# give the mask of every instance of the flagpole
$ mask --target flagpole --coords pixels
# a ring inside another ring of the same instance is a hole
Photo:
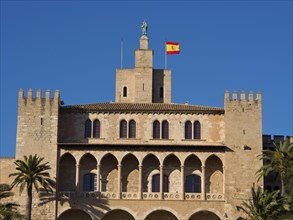
[[[166,44],[166,40],[165,42],[165,69],[167,69],[167,57]]]
[[[121,38],[121,70],[123,67],[123,38]]]

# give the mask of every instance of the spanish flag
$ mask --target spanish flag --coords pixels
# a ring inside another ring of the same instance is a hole
[[[174,54],[179,54],[180,52],[180,50],[179,43],[175,42],[166,42],[166,53],[167,55]]]

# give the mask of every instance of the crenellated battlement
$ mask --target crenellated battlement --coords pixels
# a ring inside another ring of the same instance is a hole
[[[293,143],[293,136],[289,136],[277,135],[272,136],[270,135],[263,135],[263,145],[264,147],[268,147],[273,146],[273,143],[278,144],[281,142],[283,142],[287,140],[289,140],[290,143]]]
[[[33,90],[31,89],[28,90],[27,95],[26,97],[23,89],[20,89],[18,93],[18,99],[19,105],[28,106],[28,105],[32,106],[31,105],[49,106],[59,105],[60,101],[60,95],[59,90],[55,90],[54,95],[51,99],[51,92],[48,88],[45,92],[45,97],[42,97],[42,92],[39,88],[36,92],[35,98],[33,95]]]
[[[230,94],[228,90],[226,90],[225,93],[224,97],[225,101],[242,101],[255,102],[253,101],[261,102],[262,98],[262,95],[260,91],[257,93],[255,98],[254,100],[254,95],[252,91],[251,90],[248,94],[248,99],[246,99],[246,95],[245,91],[242,90],[239,98],[238,92],[234,90],[230,96]]]

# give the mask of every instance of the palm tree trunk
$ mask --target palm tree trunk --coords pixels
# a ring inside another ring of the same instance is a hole
[[[27,220],[31,220],[32,206],[32,186],[29,186],[27,190],[27,196],[26,211],[26,218]]]
[[[281,196],[284,197],[285,187],[284,180],[285,179],[281,178]]]

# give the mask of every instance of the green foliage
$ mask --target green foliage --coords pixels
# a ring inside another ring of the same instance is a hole
[[[271,173],[276,172],[280,175],[282,187],[281,192],[281,194],[283,197],[286,190],[286,183],[290,182],[292,178],[291,172],[292,168],[293,152],[293,144],[290,144],[288,140],[284,142],[282,142],[278,145],[277,146],[274,142],[275,148],[274,150],[269,149],[265,150],[263,150],[263,154],[259,155],[260,159],[264,161],[264,163],[263,167],[259,170],[258,170],[257,174],[259,177],[259,179]],[[290,187],[291,188],[292,184]]]
[[[0,219],[3,220],[9,220],[24,219],[24,216],[20,214],[17,210],[18,204],[11,202],[7,202],[5,203],[1,202],[0,205]],[[11,190],[11,187],[7,184],[0,184],[0,201],[6,198],[13,196],[13,193],[9,190]]]
[[[285,199],[278,196],[279,191],[267,192],[263,192],[261,188],[259,187],[255,190],[253,187],[251,190],[252,198],[248,200],[243,202],[241,206],[237,206],[237,210],[240,211],[240,210],[244,212],[248,216],[247,220],[277,220],[280,214],[288,209],[286,205]]]
[[[8,175],[15,178],[11,185],[13,187],[19,187],[20,195],[26,188],[27,195],[26,216],[27,220],[31,220],[32,198],[32,192],[33,188],[38,192],[40,191],[40,187],[44,189],[48,193],[52,193],[55,187],[55,183],[50,177],[48,170],[52,169],[51,168],[48,163],[49,162],[43,163],[44,158],[40,157],[36,155],[29,155],[28,157],[24,155],[24,160],[17,160],[13,163],[16,165],[16,172]]]

